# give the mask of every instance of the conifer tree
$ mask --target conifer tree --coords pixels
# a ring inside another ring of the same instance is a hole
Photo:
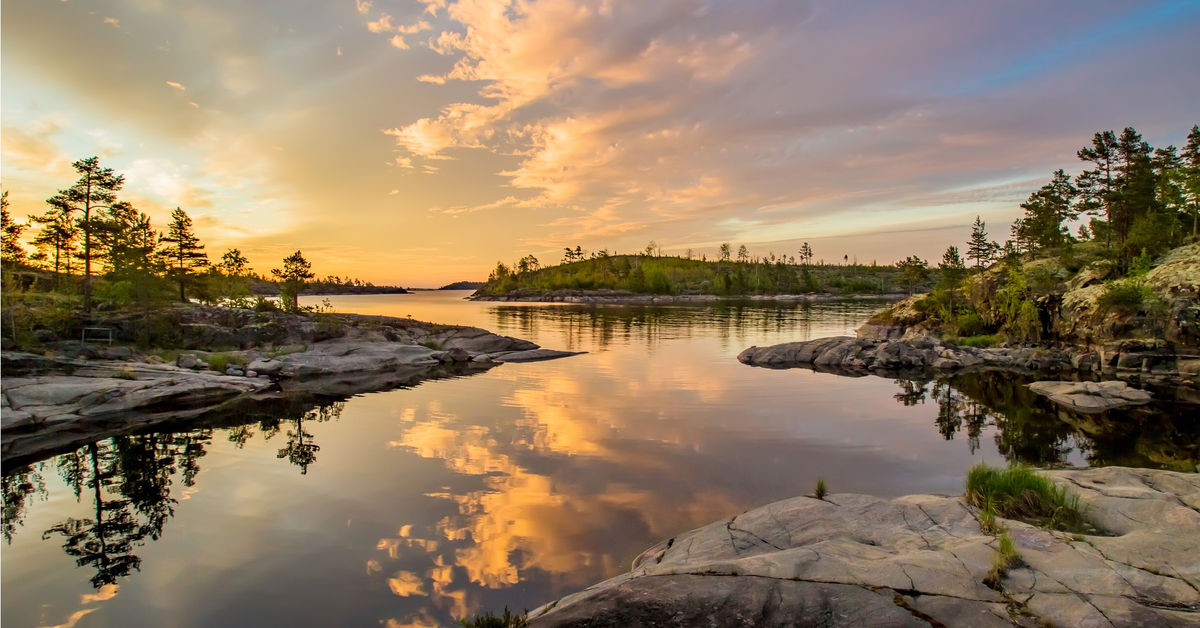
[[[1027,201],[1020,206],[1026,211],[1024,217],[1018,221],[1014,234],[1019,243],[1027,243],[1029,250],[1059,246],[1069,241],[1070,236],[1064,225],[1065,221],[1076,218],[1078,214],[1073,203],[1078,193],[1070,178],[1063,169],[1059,169],[1053,173],[1051,182],[1031,194]]]
[[[1091,162],[1095,167],[1090,170],[1085,170],[1077,177],[1076,185],[1082,197],[1081,208],[1083,212],[1091,214],[1103,213],[1107,222],[1112,223],[1110,203],[1113,186],[1114,171],[1117,158],[1117,139],[1114,131],[1095,132],[1091,147],[1085,147],[1077,151],[1077,157],[1083,161]],[[1110,230],[1106,230],[1106,249],[1110,246]]]
[[[46,213],[39,217],[35,217],[34,221],[42,226],[32,242],[36,247],[53,249],[54,273],[66,272],[69,276],[71,270],[71,260],[76,251],[76,240],[78,236],[78,227],[70,218],[71,206],[63,195],[56,195],[46,201],[50,208]]]
[[[1186,165],[1184,180],[1184,186],[1192,214],[1192,238],[1198,237],[1198,222],[1200,222],[1200,125],[1194,125],[1188,135],[1186,144],[1181,158]]]
[[[978,214],[973,225],[966,258],[975,260],[975,266],[978,271],[982,271],[983,267],[991,262],[995,257],[998,246],[995,242],[989,240],[985,225]]]
[[[160,237],[160,243],[168,244],[163,251],[164,258],[168,261],[168,275],[178,281],[180,300],[186,302],[186,285],[191,275],[208,264],[207,256],[202,245],[194,234],[190,217],[178,206],[172,213],[167,233]]]
[[[124,176],[116,174],[113,169],[100,167],[98,158],[94,156],[73,162],[72,166],[81,177],[69,188],[60,192],[48,202],[53,205],[57,202],[65,203],[69,212],[76,211],[82,214],[78,224],[83,233],[83,250],[84,274],[83,291],[85,312],[90,312],[92,290],[91,281],[92,271],[91,266],[94,256],[92,245],[94,233],[99,225],[98,217],[93,212],[109,207],[115,200],[117,192],[124,186]]]
[[[271,274],[281,282],[281,299],[284,309],[291,312],[299,311],[298,297],[306,282],[316,276],[311,270],[311,265],[302,255],[301,251],[297,251],[284,259],[282,268],[271,270]]]
[[[0,195],[0,260],[6,264],[22,263],[25,259],[26,255],[20,243],[20,238],[27,225],[13,221],[9,213],[8,191],[4,190]]]

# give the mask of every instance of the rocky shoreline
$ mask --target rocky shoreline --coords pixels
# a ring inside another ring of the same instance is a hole
[[[540,607],[529,614],[531,626],[1011,626],[1200,626],[1200,479],[1200,475],[1154,470],[1109,467],[1045,473],[1058,485],[1079,496],[1086,517],[1101,533],[1084,535],[1050,531],[1018,521],[1000,519],[1022,560],[997,582],[986,584],[999,546],[997,535],[983,531],[978,510],[959,497],[912,495],[889,500],[855,493],[793,498],[770,504],[668,539],[643,552],[626,573]]]
[[[1174,348],[1153,342],[1130,340],[1113,342],[1097,347],[1021,347],[979,348],[956,345],[931,336],[879,340],[866,337],[839,336],[763,347],[751,346],[737,356],[743,364],[773,368],[809,367],[815,370],[849,375],[886,374],[903,370],[921,370],[941,373],[987,369],[1004,369],[1042,375],[1076,374],[1086,376],[1098,375],[1131,378],[1158,384],[1195,387],[1200,379],[1200,355],[1178,354]]]
[[[653,295],[611,290],[582,291],[572,290],[561,290],[546,293],[532,294],[517,294],[500,296],[480,295],[471,295],[468,300],[481,301],[512,302],[551,302],[574,303],[615,304],[703,304],[734,301],[795,303],[796,302],[819,302],[839,300],[875,300],[898,301],[908,296],[900,293],[839,295],[828,293],[725,296],[708,294],[686,295]]]
[[[552,359],[576,353],[543,349],[531,342],[470,327],[440,325],[380,316],[330,315],[316,323],[299,316],[273,313],[265,317],[247,310],[229,312],[208,308],[181,308],[184,320],[176,331],[186,348],[169,364],[156,352],[140,353],[127,346],[102,347],[77,341],[59,342],[43,353],[7,350],[0,354],[4,375],[0,388],[0,456],[4,464],[160,423],[190,419],[232,411],[282,397],[337,398],[414,384],[427,379],[480,372],[502,363]],[[230,345],[242,348],[214,352],[208,349]]]

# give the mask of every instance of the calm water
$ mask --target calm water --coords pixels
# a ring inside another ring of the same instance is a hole
[[[752,306],[646,307],[471,303],[460,292],[426,292],[407,295],[333,297],[336,309],[479,326],[555,348],[590,352],[551,362],[504,365],[484,373],[314,406],[271,408],[189,431],[152,433],[108,439],[24,468],[4,469],[3,626],[259,626],[263,625],[436,626],[478,611],[532,607],[627,569],[634,555],[660,539],[767,502],[811,491],[819,475],[835,490],[890,496],[915,492],[958,493],[969,465],[1013,458],[1042,463],[1159,465],[1194,469],[1198,428],[1175,406],[1156,405],[1133,413],[1083,417],[1056,413],[1011,376],[961,377],[935,383],[748,368],[734,358],[746,346],[849,333],[882,305],[863,302]]]

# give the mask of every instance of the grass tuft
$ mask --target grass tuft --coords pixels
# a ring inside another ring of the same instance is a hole
[[[126,368],[116,373],[115,377],[119,379],[130,380],[138,380],[138,374],[130,369]]]
[[[994,528],[994,515],[1021,520],[1041,527],[1069,532],[1090,532],[1096,530],[1083,516],[1077,496],[1069,494],[1065,488],[1057,486],[1047,478],[1022,465],[1012,465],[1006,468],[995,468],[982,463],[971,468],[967,476],[966,489],[966,498],[968,502],[981,509],[981,526],[988,526],[984,520],[990,516]]]
[[[242,366],[247,364],[248,360],[245,355],[234,353],[214,353],[207,358],[207,362],[210,368],[216,372],[223,373],[230,364]]]
[[[818,499],[823,500],[827,494],[827,488],[823,477],[818,477],[815,490],[815,497]]]
[[[991,588],[999,590],[1003,577],[1007,575],[1008,570],[1021,566],[1023,562],[1023,558],[1017,550],[1007,530],[1001,529],[997,536],[998,546],[993,558],[993,563],[990,571],[982,582]]]
[[[503,611],[502,615],[498,616],[489,611],[470,618],[460,620],[460,624],[467,628],[525,628],[527,625],[527,613],[515,614],[506,606]]]
[[[438,341],[431,338],[423,341],[420,344],[425,347],[435,351],[441,349],[441,345]]]

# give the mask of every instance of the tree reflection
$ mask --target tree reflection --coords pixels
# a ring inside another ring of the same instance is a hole
[[[287,441],[284,447],[278,450],[277,457],[281,459],[285,458],[291,463],[301,467],[301,475],[306,475],[309,465],[315,462],[317,453],[321,448],[313,442],[313,435],[306,431],[304,427],[305,421],[313,421],[321,423],[339,418],[344,408],[344,402],[338,402],[321,405],[289,419],[294,424],[287,430]]]
[[[114,583],[121,577],[140,567],[141,559],[133,553],[134,545],[150,534],[149,526],[140,526],[131,509],[131,500],[113,497],[110,489],[118,484],[118,466],[114,449],[110,443],[92,443],[85,448],[89,465],[77,479],[89,488],[93,503],[93,518],[69,518],[44,532],[43,540],[57,533],[65,537],[63,548],[67,554],[76,558],[76,564],[81,567],[90,566],[97,572],[90,580],[95,588]]]
[[[1092,465],[1119,465],[1193,470],[1200,453],[1200,426],[1184,420],[1167,405],[1149,406],[1091,414],[1080,413],[1061,407],[1029,390],[1027,380],[1011,372],[987,371],[960,374],[936,380],[895,379],[900,392],[892,396],[903,406],[914,406],[925,402],[927,387],[931,387],[928,397],[936,403],[935,428],[945,440],[953,440],[957,434],[965,433],[971,453],[977,451],[983,428],[993,426],[996,448],[1007,460],[1039,466],[1065,465],[1072,451],[1077,451]]]
[[[2,486],[3,504],[2,522],[0,526],[5,541],[10,544],[17,528],[23,524],[25,512],[27,505],[37,494],[45,498],[46,493],[45,483],[39,471],[34,469],[31,464],[11,471],[0,480],[0,486]]]
[[[85,517],[69,517],[46,529],[41,538],[62,537],[64,552],[75,559],[76,565],[96,570],[89,580],[95,588],[114,583],[141,567],[135,548],[162,537],[167,522],[174,516],[177,500],[171,493],[176,478],[184,487],[194,486],[201,469],[201,462],[212,442],[216,428],[209,427],[177,432],[158,432],[119,436],[93,443],[56,457],[53,461],[11,469],[3,477],[3,535],[8,543],[22,524],[33,496],[47,494],[40,470],[52,467],[79,502],[90,502]],[[319,449],[304,426],[311,422],[326,422],[340,417],[345,403],[298,403],[293,400],[273,409],[278,412],[264,418],[241,417],[241,423],[226,427],[229,441],[241,448],[254,434],[255,423],[266,441],[279,433],[281,424],[287,422],[287,442],[277,455],[300,467],[304,475]]]

